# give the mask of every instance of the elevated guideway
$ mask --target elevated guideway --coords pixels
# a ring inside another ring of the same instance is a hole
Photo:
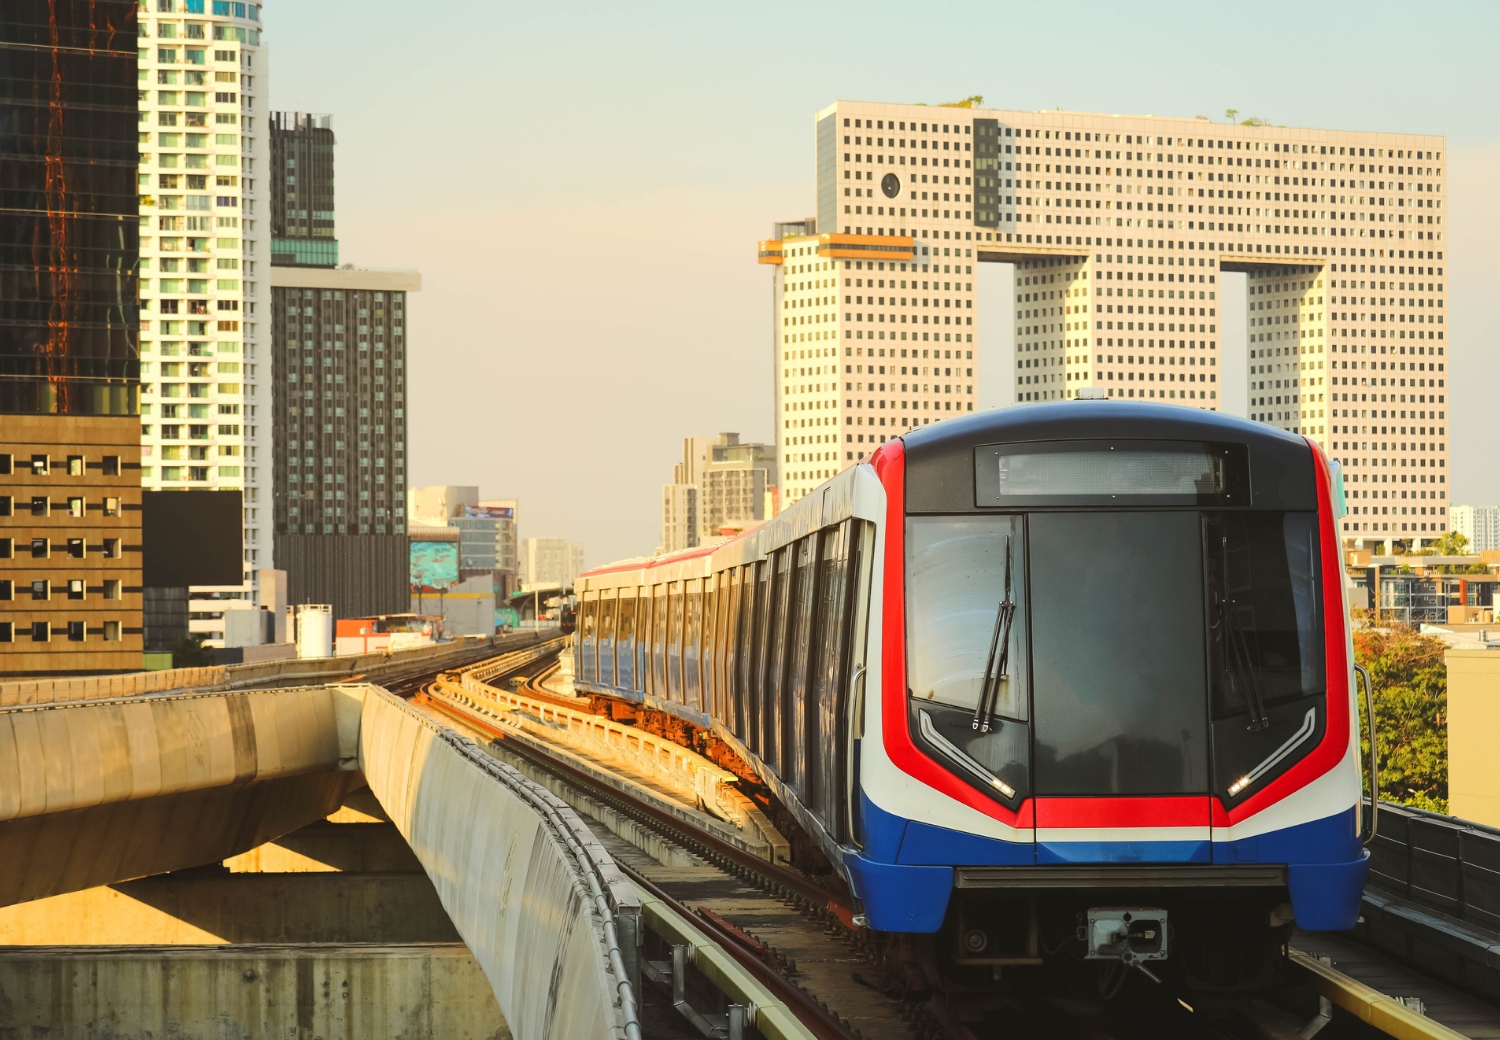
[[[308,679],[370,677],[400,681],[537,641],[528,634],[500,644],[474,640],[388,655],[119,676],[0,685],[0,880],[0,906],[222,860],[331,814],[364,779],[358,772],[359,696],[345,685],[305,685]]]

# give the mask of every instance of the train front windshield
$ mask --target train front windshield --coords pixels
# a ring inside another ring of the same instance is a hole
[[[947,769],[1013,807],[1029,794],[1119,796],[1218,794],[1227,805],[1250,794],[1316,746],[1323,725],[1325,677],[1316,516],[1313,512],[1095,507],[959,516],[915,516],[907,519],[907,656],[912,735]],[[1146,476],[1202,499],[1204,474],[1173,459],[1173,465],[1146,467]],[[1080,478],[1078,465],[1056,467],[1067,480]]]

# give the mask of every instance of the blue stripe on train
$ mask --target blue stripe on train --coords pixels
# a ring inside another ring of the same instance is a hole
[[[871,928],[890,931],[931,932],[940,929],[952,891],[954,866],[1120,862],[1269,863],[1288,864],[1288,887],[1298,926],[1309,931],[1350,929],[1357,919],[1369,855],[1359,847],[1354,809],[1315,821],[1234,842],[1048,842],[1038,846],[983,837],[909,820],[882,810],[861,791],[863,855],[849,854],[844,858],[856,893],[862,901]]]
[[[1037,842],[1036,862],[1044,864],[1091,863],[1211,863],[1210,841],[1204,840],[1164,840],[1160,841],[1055,841]]]

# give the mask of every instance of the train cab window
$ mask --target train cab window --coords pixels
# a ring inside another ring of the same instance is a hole
[[[1026,568],[1020,516],[914,517],[907,520],[908,563],[906,601],[908,680],[912,731],[922,745],[947,768],[992,795],[1012,803],[1029,792],[1028,657],[1026,646]]]
[[[1319,594],[1316,515],[1311,513],[1256,513],[1209,514],[1205,519],[1211,611],[1210,646],[1214,718],[1248,715],[1253,723],[1265,722],[1265,712],[1275,704],[1322,692],[1326,684]]]

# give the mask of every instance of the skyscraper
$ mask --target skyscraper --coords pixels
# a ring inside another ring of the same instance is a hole
[[[263,316],[257,311],[270,299],[263,266],[269,264],[261,171],[267,152],[266,71],[263,58],[259,4],[225,0],[159,0],[141,9],[138,60],[139,96],[140,329],[142,364],[141,445],[143,486],[154,489],[243,490],[245,577],[243,585],[194,591],[198,614],[214,611],[213,599],[251,596],[252,573],[273,561],[269,486],[271,361]],[[220,632],[204,631],[215,642]]]
[[[270,168],[272,264],[334,267],[338,265],[338,245],[335,226],[334,136],[330,116],[288,112],[271,112],[270,120],[271,164]]]
[[[1250,418],[1309,436],[1344,463],[1352,513],[1340,523],[1349,542],[1431,539],[1446,529],[1445,139],[1429,135],[1351,132],[1100,114],[838,102],[816,115],[817,217],[760,244],[759,260],[773,267],[778,440],[789,501],[905,430],[972,410],[976,365],[975,264],[993,262],[1014,265],[1014,385],[1017,402],[1065,400],[1089,386],[1111,397],[1222,409],[1219,343],[1226,320],[1247,327]],[[1237,315],[1222,312],[1224,275],[1247,275],[1249,307]]]
[[[6,517],[0,548],[0,676],[138,669],[141,665],[141,557],[136,191],[136,5],[134,0],[9,0],[0,19],[0,418],[0,516]]]

